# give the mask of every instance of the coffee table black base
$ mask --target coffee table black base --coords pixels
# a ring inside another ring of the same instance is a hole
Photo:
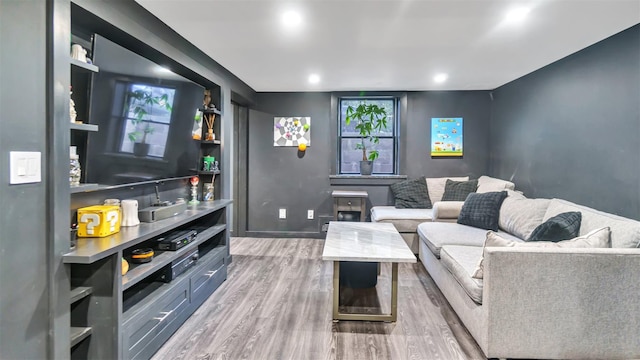
[[[340,285],[352,288],[369,288],[377,286],[378,268],[378,262],[358,262],[340,261]]]

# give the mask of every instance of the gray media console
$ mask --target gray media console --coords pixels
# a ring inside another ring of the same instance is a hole
[[[71,279],[71,359],[149,359],[199,306],[227,279],[227,266],[230,261],[229,248],[229,234],[226,227],[227,210],[230,200],[217,200],[192,206],[178,216],[150,223],[143,223],[135,227],[123,227],[119,233],[103,238],[80,238],[75,250],[63,256]],[[192,229],[198,232],[194,240],[175,251],[156,251],[152,261],[144,264],[129,263],[129,271],[122,276],[122,258],[129,259],[132,249],[154,247],[157,238],[180,231]],[[161,276],[171,270],[171,265],[196,251],[198,255],[197,261],[185,271],[169,280]]]

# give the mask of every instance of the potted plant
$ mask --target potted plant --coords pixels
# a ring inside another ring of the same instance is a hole
[[[154,129],[147,115],[151,115],[155,105],[162,107],[171,112],[172,108],[168,101],[168,94],[164,94],[159,96],[153,96],[152,91],[136,90],[128,93],[131,100],[129,107],[128,112],[132,110],[134,117],[131,121],[136,127],[135,131],[128,133],[129,140],[134,143],[133,150],[135,156],[143,157],[147,155],[149,151],[150,145],[146,143],[147,135],[153,133]]]
[[[356,124],[355,127],[358,131],[360,136],[360,142],[356,144],[356,149],[362,150],[362,161],[360,161],[360,171],[361,175],[371,175],[374,161],[378,158],[379,154],[376,149],[368,150],[367,148],[366,141],[373,145],[379,143],[379,139],[377,135],[387,127],[387,114],[386,109],[375,104],[368,104],[364,102],[355,107],[349,105],[347,108],[345,121],[348,126],[354,120]]]

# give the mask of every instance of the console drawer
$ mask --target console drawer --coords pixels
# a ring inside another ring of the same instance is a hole
[[[360,211],[364,199],[362,198],[352,198],[347,197],[343,198],[337,198],[336,205],[338,211]]]
[[[155,352],[172,334],[180,325],[188,315],[183,313],[189,308],[189,281],[183,281],[162,296],[161,300],[151,306],[145,311],[140,312],[126,322],[123,331],[123,350],[125,359],[149,359]]]
[[[223,257],[218,257],[203,266],[198,268],[195,273],[190,278],[191,302],[193,306],[197,307],[202,304],[227,277],[227,271]]]

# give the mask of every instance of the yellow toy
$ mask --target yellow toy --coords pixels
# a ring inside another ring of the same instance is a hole
[[[78,227],[77,236],[82,237],[104,237],[116,233],[120,231],[121,213],[120,207],[116,205],[96,205],[78,209],[77,215],[78,223]]]

